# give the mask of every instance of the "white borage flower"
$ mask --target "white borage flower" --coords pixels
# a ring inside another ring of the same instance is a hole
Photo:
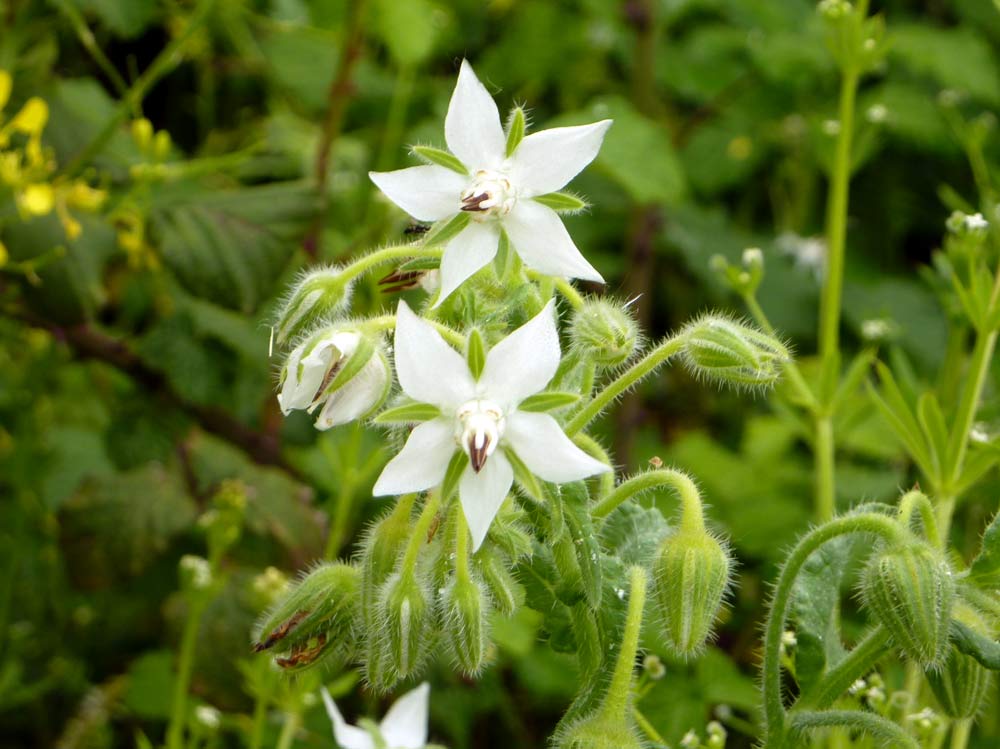
[[[329,717],[333,725],[334,736],[341,749],[422,749],[427,746],[429,699],[430,685],[425,682],[405,694],[395,702],[378,725],[371,724],[371,728],[367,729],[348,724],[345,720],[325,687],[321,688],[321,695]]]
[[[510,153],[497,106],[467,61],[463,62],[445,120],[445,139],[452,153],[464,167],[464,172],[436,164],[413,167],[390,172],[370,172],[369,177],[395,204],[420,221],[438,221],[453,218],[464,211],[471,219],[461,231],[446,243],[441,263],[441,285],[438,304],[496,255],[503,230],[513,249],[528,266],[545,274],[603,282],[603,278],[580,253],[555,210],[534,199],[560,190],[596,157],[611,121],[607,120],[580,126],[554,128],[525,136]]]
[[[303,409],[311,412],[321,408],[315,423],[316,428],[323,430],[361,418],[377,408],[386,398],[391,384],[390,370],[385,354],[378,343],[357,330],[334,326],[315,331],[289,354],[282,372],[278,400],[282,411],[286,416],[293,410]]]
[[[480,376],[476,380],[462,356],[448,345],[431,325],[416,316],[404,302],[399,303],[395,339],[395,365],[402,390],[414,400],[437,407],[439,415],[414,427],[401,452],[388,463],[374,486],[374,496],[396,495],[425,490],[441,484],[458,449],[464,451],[470,460],[458,481],[459,497],[477,550],[513,483],[513,469],[509,454],[542,480],[558,483],[576,481],[611,469],[576,447],[549,414],[521,411],[518,407],[526,398],[544,389],[556,372],[561,356],[553,301],[537,315],[489,350]]]

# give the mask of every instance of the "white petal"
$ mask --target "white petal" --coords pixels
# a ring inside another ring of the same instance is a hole
[[[611,124],[612,120],[604,120],[599,122],[581,126],[554,128],[529,135],[522,140],[511,158],[511,178],[522,194],[530,197],[558,191],[589,164],[599,152],[604,136]]]
[[[469,179],[450,169],[436,165],[425,165],[388,172],[369,172],[369,176],[378,188],[397,205],[416,219],[423,221],[437,221],[458,213],[461,206],[461,193]]]
[[[465,359],[442,339],[434,327],[414,314],[403,300],[399,302],[397,312],[394,342],[396,370],[400,385],[406,394],[420,402],[433,404],[446,409],[453,409],[470,399],[474,391],[474,384]]]
[[[339,355],[335,348],[327,344],[319,344],[306,357],[302,357],[306,343],[295,349],[289,356],[286,365],[286,375],[278,399],[280,408],[285,415],[296,409],[307,409],[312,403],[334,356]]]
[[[555,300],[551,300],[541,312],[490,349],[478,385],[479,392],[507,408],[512,408],[529,395],[539,392],[549,383],[558,368],[561,356],[558,334],[555,322]]]
[[[532,473],[546,481],[562,483],[578,480],[611,470],[609,466],[595,459],[576,446],[564,433],[556,421],[548,414],[516,411],[508,415],[504,437],[510,447]]]
[[[471,276],[490,262],[496,254],[499,244],[499,231],[495,223],[481,223],[473,220],[456,236],[448,242],[445,248],[440,267],[440,291],[435,307],[439,305],[457,288]]]
[[[492,97],[476,76],[468,62],[463,60],[458,80],[451,99],[445,122],[445,136],[449,149],[471,171],[494,168],[502,162],[506,155],[506,139],[500,120],[498,109]]]
[[[387,496],[422,491],[438,485],[443,481],[449,463],[457,448],[454,438],[454,422],[449,419],[438,418],[422,423],[413,429],[401,451],[385,466],[373,489],[373,496]]]
[[[473,541],[473,551],[477,551],[487,534],[489,527],[506,497],[513,483],[513,470],[502,450],[498,450],[489,457],[479,473],[474,472],[471,466],[467,466],[460,480],[459,489],[461,503]]]
[[[321,687],[321,695],[329,717],[333,725],[334,736],[341,749],[375,749],[375,744],[372,736],[360,728],[347,724],[325,687]]]
[[[427,740],[430,684],[425,682],[398,699],[386,714],[380,725],[380,730],[387,746],[393,749],[423,749]]]
[[[565,276],[604,283],[601,276],[582,255],[573,242],[561,220],[554,210],[531,199],[518,201],[511,213],[504,220],[504,226],[514,249],[528,266],[542,273],[555,276]]]
[[[318,429],[323,430],[353,421],[365,415],[385,394],[389,378],[389,373],[385,362],[379,353],[375,353],[355,377],[342,386],[328,397],[315,423]]]

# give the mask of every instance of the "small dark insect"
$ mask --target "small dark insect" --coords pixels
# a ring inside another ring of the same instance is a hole
[[[284,639],[294,627],[295,627],[311,612],[302,610],[296,613],[272,632],[261,642],[255,644],[253,648],[253,652],[258,653],[273,647],[276,643]]]
[[[426,233],[430,230],[431,226],[427,224],[414,223],[408,226],[404,231],[404,235],[412,236],[413,235],[421,235]]]

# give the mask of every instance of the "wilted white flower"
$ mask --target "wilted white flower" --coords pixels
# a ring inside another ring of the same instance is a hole
[[[371,179],[395,204],[420,221],[437,221],[451,218],[465,211],[472,220],[446,244],[441,263],[441,286],[438,303],[444,300],[464,281],[492,260],[498,249],[502,229],[507,235],[514,250],[528,266],[546,274],[604,282],[602,277],[578,251],[556,211],[533,198],[558,191],[596,157],[611,120],[581,126],[554,128],[526,136],[508,156],[507,141],[495,103],[468,63],[464,60],[445,120],[445,138],[450,150],[466,168],[464,173],[436,164],[408,168],[390,172],[370,172]]]
[[[382,403],[388,393],[391,381],[388,363],[380,347],[356,330],[332,328],[320,330],[308,338],[290,353],[283,369],[278,399],[282,412],[286,415],[295,409],[305,409],[311,413],[316,409],[322,407],[315,423],[316,428],[323,430],[361,418]],[[367,360],[356,370],[339,383],[336,375],[346,368],[355,356],[366,356]]]
[[[321,690],[322,698],[333,726],[334,737],[342,749],[423,749],[427,744],[430,685],[425,682],[401,697],[393,704],[377,728],[378,737],[367,730],[347,723],[324,686]]]
[[[611,469],[574,446],[551,415],[517,410],[523,399],[542,390],[555,375],[561,356],[552,300],[544,310],[489,350],[481,376],[474,378],[464,358],[441,338],[433,327],[415,315],[403,301],[398,306],[394,351],[398,379],[404,392],[418,402],[431,404],[440,410],[440,415],[415,427],[400,453],[387,464],[372,490],[375,496],[394,495],[425,490],[440,484],[457,449],[465,452],[470,460],[459,482],[459,497],[477,550],[513,483],[513,468],[506,454],[511,450],[526,468],[544,480],[559,483],[574,481]]]

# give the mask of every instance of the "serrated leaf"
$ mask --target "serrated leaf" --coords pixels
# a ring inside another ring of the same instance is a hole
[[[387,409],[376,416],[374,422],[378,424],[408,423],[423,422],[440,416],[440,409],[432,404],[418,403],[413,402]]]
[[[980,587],[989,588],[1000,588],[1000,513],[997,513],[983,535],[980,551],[970,567],[969,574],[970,579]]]
[[[545,412],[565,408],[578,402],[581,397],[579,393],[554,391],[548,391],[535,394],[527,398],[518,406],[518,410],[533,412]]]
[[[431,53],[441,25],[436,16],[441,9],[426,0],[408,0],[402,3],[395,0],[377,0],[374,5],[375,15],[374,29],[389,50],[392,56],[401,67],[411,67],[420,65]]]
[[[412,153],[422,159],[430,163],[445,167],[463,175],[468,175],[468,170],[462,162],[455,156],[447,151],[429,146],[416,145],[411,147]],[[459,205],[456,202],[456,211]]]
[[[533,198],[533,200],[557,211],[562,211],[577,212],[585,209],[589,206],[584,200],[570,193],[564,192],[555,192],[542,195]]]

